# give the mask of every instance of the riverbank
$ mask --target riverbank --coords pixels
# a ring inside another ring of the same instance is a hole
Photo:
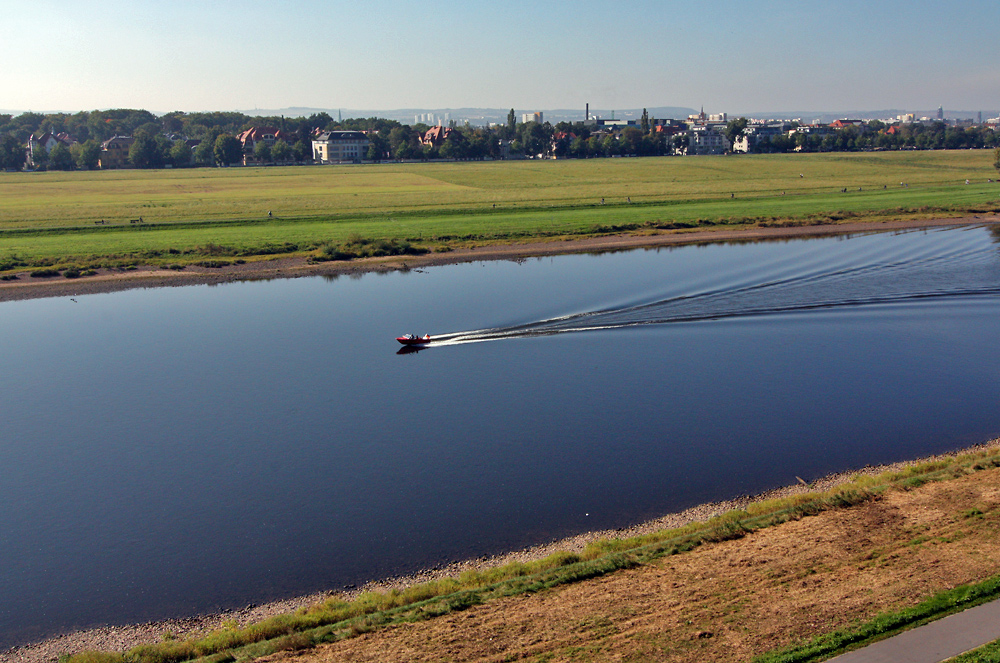
[[[458,246],[449,251],[413,256],[400,256],[314,263],[304,256],[251,261],[217,268],[190,266],[181,271],[142,266],[127,270],[97,270],[96,275],[71,279],[63,277],[37,278],[24,275],[14,281],[0,281],[0,302],[53,297],[70,297],[135,289],[219,284],[232,282],[316,276],[333,276],[403,270],[442,265],[495,260],[516,260],[564,254],[605,252],[639,248],[653,248],[719,242],[785,239],[975,224],[1000,224],[1000,215],[980,215],[967,217],[833,223],[818,225],[751,226],[734,229],[726,226],[677,230],[664,230],[528,241],[513,243],[492,243]]]
[[[870,466],[776,489],[762,494],[700,505],[678,513],[674,513],[630,527],[614,530],[587,532],[569,538],[495,556],[460,561],[440,568],[429,569],[410,575],[373,581],[362,587],[341,591],[333,590],[236,610],[151,623],[96,628],[68,634],[38,643],[14,648],[0,654],[2,663],[38,663],[54,661],[60,656],[89,650],[122,651],[141,644],[158,642],[167,637],[183,639],[232,625],[244,626],[278,614],[287,613],[320,602],[334,594],[350,597],[366,591],[382,591],[409,586],[443,577],[456,576],[469,569],[486,569],[514,562],[526,562],[544,558],[558,551],[579,552],[590,542],[604,538],[625,538],[707,520],[717,515],[737,509],[744,509],[753,502],[830,489],[860,475],[875,475],[976,450],[1000,450],[1000,440],[993,440],[984,444],[942,455],[880,466]],[[846,521],[841,524],[845,531],[861,532]],[[708,576],[715,574],[711,569],[701,569]],[[774,611],[781,612],[781,606],[774,606]],[[849,514],[842,517],[849,520]]]

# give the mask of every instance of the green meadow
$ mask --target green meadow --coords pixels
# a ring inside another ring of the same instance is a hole
[[[21,173],[0,173],[0,268],[77,263],[83,265],[176,262],[211,254],[247,256],[314,252],[322,246],[366,239],[399,239],[432,248],[471,242],[506,241],[532,237],[581,236],[608,231],[762,223],[826,223],[847,218],[921,216],[995,211],[1000,194],[990,150],[596,159],[588,160],[390,164],[338,166]]]

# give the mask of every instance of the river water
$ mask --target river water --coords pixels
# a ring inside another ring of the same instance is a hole
[[[87,626],[181,616],[317,591],[599,529],[625,526],[666,512],[848,469],[959,448],[1000,435],[1000,247],[996,233],[980,226],[829,238],[699,246],[460,265],[338,279],[317,278],[148,290],[0,304],[0,477],[0,648]],[[404,332],[440,334],[442,343],[402,356],[393,338]]]

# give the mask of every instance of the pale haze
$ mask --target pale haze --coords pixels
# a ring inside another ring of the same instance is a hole
[[[46,0],[1,0],[0,110],[71,111],[121,107],[142,108],[157,112],[300,107],[374,109],[474,107],[532,109],[681,106],[706,108],[709,112],[745,113],[800,109],[952,108],[970,110],[1000,108],[1000,50],[996,30],[1000,23],[1000,4],[994,0],[952,4],[922,1],[809,3],[776,1],[691,3],[639,1],[562,3],[535,1],[433,3],[295,0],[280,3],[256,1]]]

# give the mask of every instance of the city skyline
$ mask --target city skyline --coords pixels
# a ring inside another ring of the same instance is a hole
[[[697,107],[746,115],[802,109],[989,109],[1000,107],[1000,71],[993,66],[998,49],[991,31],[1000,21],[1000,5],[975,0],[950,13],[931,1],[887,2],[874,6],[852,0],[821,8],[778,0],[768,0],[749,6],[727,0],[703,8],[673,1],[625,0],[615,5],[584,0],[569,8],[551,3],[514,0],[500,7],[476,0],[452,6],[416,7],[396,0],[331,4],[308,0],[291,0],[277,9],[259,0],[212,4],[183,0],[165,6],[151,1],[12,0],[4,10],[9,33],[0,44],[0,58],[25,64],[0,71],[0,107],[44,112],[126,107],[158,112],[265,109],[296,107],[374,109],[516,108],[520,111],[577,108]]]

